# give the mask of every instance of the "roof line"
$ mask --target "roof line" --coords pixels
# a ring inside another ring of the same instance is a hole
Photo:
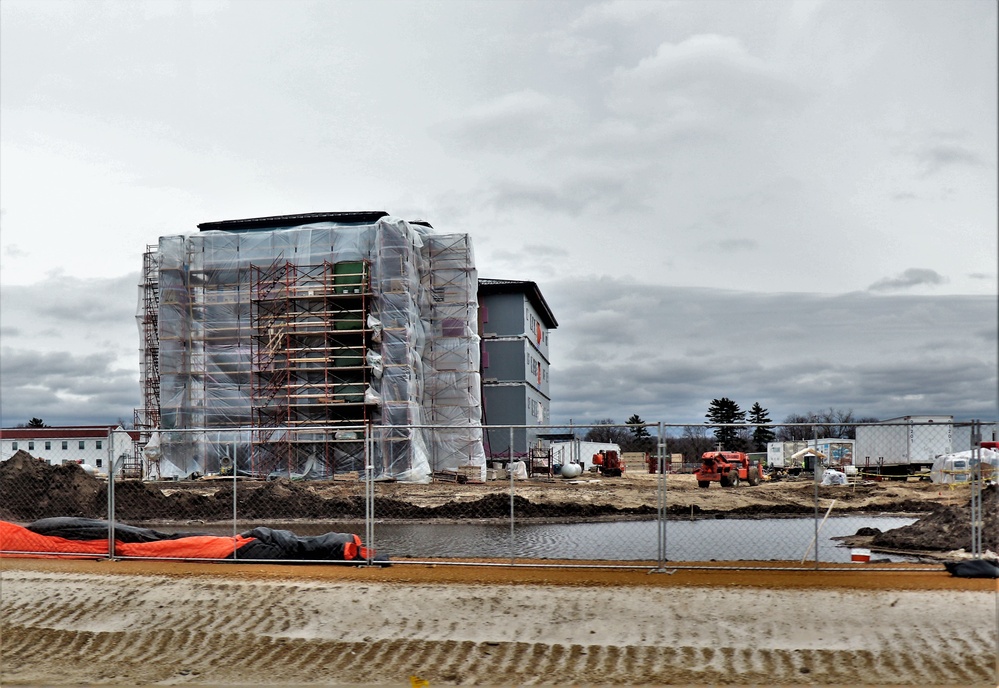
[[[292,227],[317,222],[355,223],[362,224],[372,223],[383,217],[387,217],[388,213],[384,211],[348,211],[344,212],[319,212],[218,221],[205,222],[197,225],[200,231],[239,231],[273,229],[283,227]]]

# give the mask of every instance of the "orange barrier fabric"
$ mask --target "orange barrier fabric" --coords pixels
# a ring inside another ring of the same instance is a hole
[[[174,540],[166,540],[142,543],[115,543],[116,554],[127,557],[143,557],[201,559],[224,559],[232,557],[235,551],[246,544],[253,541],[253,538],[246,538],[241,535],[233,536],[214,536],[206,535],[186,537]]]
[[[72,540],[55,536],[41,535],[16,524],[0,521],[0,557],[35,557],[86,558],[108,556],[108,540]],[[205,535],[142,543],[124,543],[116,540],[115,547],[116,555],[126,557],[146,557],[192,559],[224,559],[232,557],[234,551],[255,539],[238,535],[233,537]]]
[[[12,523],[0,520],[0,557],[70,556],[75,555],[108,556],[108,540],[91,540],[85,541],[64,539],[60,537],[41,535]]]

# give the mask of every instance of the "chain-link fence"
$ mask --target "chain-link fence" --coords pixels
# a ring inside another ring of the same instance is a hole
[[[922,568],[948,556],[984,557],[996,551],[996,424],[958,423],[922,418],[875,424],[684,425],[661,423],[559,427],[491,426],[484,431],[486,452],[471,451],[463,457],[431,440],[399,452],[400,443],[416,436],[408,426],[377,434],[358,428],[269,428],[266,438],[255,429],[170,431],[141,448],[126,446],[110,432],[105,438],[32,440],[33,447],[3,445],[6,460],[0,463],[0,518],[4,520],[3,556],[87,556],[215,560],[379,562],[445,562],[508,565],[672,567],[710,566],[824,568],[894,562]]]

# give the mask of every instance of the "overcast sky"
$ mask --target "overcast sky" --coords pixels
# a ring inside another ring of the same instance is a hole
[[[143,250],[161,236],[194,232],[199,222],[298,212],[376,209],[473,236],[480,277],[536,280],[560,322],[552,337],[552,419],[558,423],[640,415],[647,421],[702,422],[710,399],[727,395],[746,408],[759,401],[774,418],[832,407],[879,419],[918,413],[997,418],[997,15],[993,0],[569,2],[358,2],[2,0],[0,11],[0,422],[7,428],[37,415],[51,424],[114,422],[139,405],[136,289]]]

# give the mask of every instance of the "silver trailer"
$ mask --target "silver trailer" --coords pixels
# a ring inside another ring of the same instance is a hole
[[[885,420],[877,425],[857,425],[854,463],[863,470],[880,471],[891,473],[913,473],[924,468],[929,469],[937,456],[953,452],[955,428],[953,416],[925,416],[907,416]]]

